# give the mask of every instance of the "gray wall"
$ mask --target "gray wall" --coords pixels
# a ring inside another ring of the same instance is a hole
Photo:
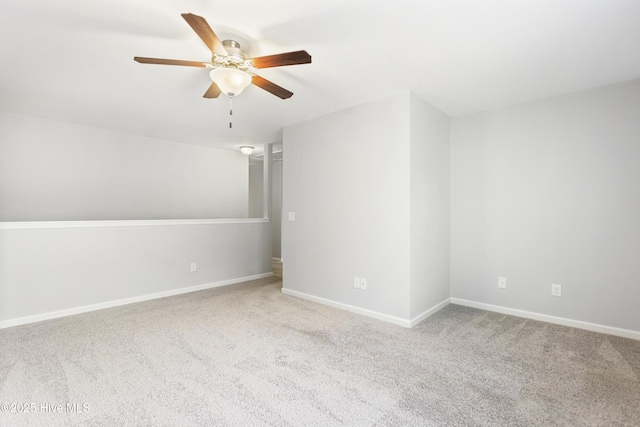
[[[404,319],[409,318],[409,93],[402,94],[310,120],[284,128],[283,150],[286,155],[283,167],[283,208],[282,253],[284,273],[283,288]],[[353,276],[367,277],[369,290],[365,291],[353,288]],[[296,212],[296,222],[287,221],[288,212]]]
[[[281,249],[281,234],[282,212],[282,187],[283,161],[272,161],[272,202],[271,207],[272,249],[272,256],[276,258],[282,258]]]
[[[414,94],[403,92],[387,98],[287,127],[284,131],[284,186],[283,228],[284,292],[299,293],[355,308],[359,311],[405,325],[426,314],[437,305],[448,301],[450,292],[449,177],[450,149],[450,122],[447,116]],[[366,278],[368,290],[353,288],[353,276]],[[288,212],[296,212],[296,222],[287,221]]]
[[[452,297],[638,331],[640,327],[639,303],[640,295],[640,80],[629,83],[457,118],[452,123]],[[551,297],[551,283],[561,283],[563,296]],[[497,288],[497,276],[507,277],[507,289]]]
[[[99,220],[132,219],[247,218],[248,187],[247,158],[241,153],[147,138],[0,112],[0,221]]]
[[[269,223],[223,223],[207,225],[162,225],[89,227],[34,229],[0,229],[0,323],[30,316],[38,316],[53,312],[119,300],[270,273],[271,269],[271,233]],[[197,262],[197,272],[190,272],[190,262]]]
[[[272,256],[276,258],[281,258],[281,232],[282,210],[282,161],[272,161],[272,172],[271,213],[270,218],[272,233]],[[262,218],[264,205],[263,194],[263,183],[264,179],[263,175],[264,171],[263,162],[258,162],[249,166],[249,216],[255,218]]]
[[[269,223],[247,220],[248,190],[247,158],[241,153],[158,140],[4,113],[0,113],[0,324],[9,324],[19,318],[45,316],[53,312],[166,292],[175,292],[193,287],[231,281],[271,273],[271,227]],[[117,221],[113,224],[69,224],[68,220],[132,220],[208,218],[230,218],[242,219],[203,222],[171,221],[164,225]],[[10,222],[63,220],[63,223],[23,224]],[[190,272],[190,262],[197,262],[197,272]]]
[[[412,92],[411,96],[410,127],[410,206],[411,229],[410,234],[411,244],[410,248],[411,282],[410,296],[411,318],[414,318],[450,297],[450,118]]]
[[[263,175],[264,171],[263,164],[261,161],[259,162],[249,164],[248,208],[248,216],[251,218],[262,218],[264,214],[263,185],[264,178]]]

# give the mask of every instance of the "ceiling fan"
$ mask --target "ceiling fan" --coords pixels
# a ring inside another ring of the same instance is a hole
[[[293,93],[256,74],[258,69],[300,64],[311,63],[311,56],[304,50],[266,56],[251,58],[242,50],[240,44],[233,40],[220,40],[203,17],[190,13],[180,14],[212,52],[211,62],[204,62],[141,57],[135,56],[134,60],[140,63],[198,67],[211,69],[210,76],[213,82],[203,96],[205,98],[217,98],[222,92],[230,98],[238,95],[250,84],[255,85],[282,99],[290,98]]]

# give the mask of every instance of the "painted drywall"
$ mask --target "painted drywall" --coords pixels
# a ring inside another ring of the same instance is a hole
[[[274,161],[271,163],[272,169],[271,213],[269,217],[271,223],[272,235],[271,239],[272,243],[272,255],[276,258],[281,258],[281,232],[282,210],[282,161]],[[262,218],[264,205],[263,194],[264,171],[263,161],[249,164],[249,217],[254,218]]]
[[[193,145],[159,140],[0,112],[0,221],[106,220],[133,219],[236,218],[247,218],[248,188],[247,158],[240,153]]]
[[[249,164],[248,211],[249,218],[263,218],[263,208],[264,204],[263,195],[263,175],[264,171],[263,165],[262,161]]]
[[[283,150],[286,155],[283,165],[283,207],[282,248],[284,289],[404,319],[409,318],[409,132],[409,92],[397,95],[286,127],[283,132]],[[368,290],[354,289],[353,276],[365,277],[368,282]],[[295,222],[288,221],[288,212],[295,212]]]
[[[272,163],[272,200],[271,209],[272,245],[272,253],[274,258],[282,258],[281,249],[281,234],[282,212],[282,184],[283,162],[282,160],[274,160]]]
[[[623,84],[452,119],[452,284],[452,297],[630,330],[640,331],[638,304],[640,299],[640,157],[640,80]],[[554,283],[562,284],[562,297],[552,297],[550,286]],[[497,288],[498,275],[508,278],[506,290]]]
[[[410,237],[410,306],[412,319],[450,298],[450,121],[449,117],[412,92],[410,99]]]
[[[0,323],[27,317],[130,298],[262,274],[271,273],[271,231],[269,222],[199,225],[125,226],[30,229],[0,229]],[[190,264],[196,262],[197,271],[191,273]]]

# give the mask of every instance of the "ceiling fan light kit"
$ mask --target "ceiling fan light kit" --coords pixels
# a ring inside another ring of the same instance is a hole
[[[242,93],[242,92],[251,82],[251,77],[247,72],[232,68],[215,68],[209,73],[212,80],[219,88],[222,93],[230,97],[236,96]]]
[[[203,62],[141,57],[134,57],[135,62],[150,64],[188,66],[206,68],[211,68],[210,75],[213,82],[203,96],[205,98],[216,98],[222,93],[226,95],[231,99],[240,94],[248,85],[253,84],[282,99],[290,98],[293,93],[255,74],[257,69],[311,63],[311,56],[304,50],[253,58],[249,57],[241,48],[240,44],[233,40],[220,41],[204,18],[190,13],[183,13],[182,16],[210,50],[212,54],[211,63]],[[230,121],[229,128],[233,127]],[[232,115],[232,107],[229,114]]]

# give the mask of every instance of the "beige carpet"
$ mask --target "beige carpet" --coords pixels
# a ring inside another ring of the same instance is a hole
[[[508,426],[625,426],[640,426],[640,342],[451,305],[410,330],[281,294],[278,277],[7,329],[0,331],[0,404],[23,404],[36,410],[31,413],[0,412],[0,426],[198,426],[207,425],[258,426],[371,426],[503,425]]]

